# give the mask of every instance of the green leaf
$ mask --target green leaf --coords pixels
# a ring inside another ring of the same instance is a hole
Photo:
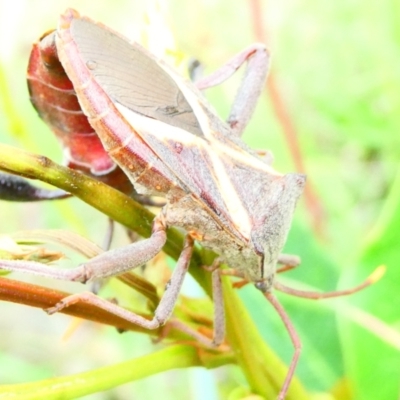
[[[355,300],[360,310],[351,310],[358,325],[343,323],[343,333],[344,355],[346,361],[347,373],[353,383],[354,398],[371,399],[385,399],[394,398],[399,389],[400,363],[400,329],[399,319],[400,301],[399,291],[400,283],[400,270],[399,266],[400,258],[399,234],[400,218],[400,167],[397,174],[383,208],[379,219],[366,240],[356,262],[361,266],[363,271],[368,271],[380,264],[386,265],[387,271],[382,280],[366,291],[358,295]],[[374,381],[380,383],[373,385],[369,384],[373,376]],[[354,280],[354,275],[349,273],[348,279]]]

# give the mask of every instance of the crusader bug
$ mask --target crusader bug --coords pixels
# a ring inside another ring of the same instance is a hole
[[[132,44],[113,31],[84,17],[70,9],[61,16],[53,45],[90,125],[99,137],[107,153],[129,178],[138,193],[148,196],[155,195],[165,197],[166,203],[154,220],[151,237],[123,248],[105,252],[70,270],[60,270],[34,262],[18,261],[0,261],[0,267],[8,270],[28,272],[54,278],[81,282],[118,275],[144,264],[161,251],[166,241],[166,228],[172,226],[182,228],[186,233],[185,244],[167,288],[151,320],[124,309],[91,293],[82,293],[69,296],[47,311],[52,314],[80,301],[89,303],[145,328],[154,329],[165,323],[171,315],[190,261],[195,241],[219,254],[210,268],[213,284],[213,297],[215,305],[214,336],[212,340],[186,327],[180,327],[206,346],[218,346],[225,336],[224,309],[219,265],[228,264],[233,270],[223,270],[223,274],[231,274],[253,282],[277,311],[288,329],[295,351],[278,398],[285,399],[300,353],[300,341],[285,312],[271,292],[273,288],[295,295],[312,298],[332,297],[352,293],[371,283],[373,278],[351,290],[324,294],[303,292],[288,288],[274,281],[278,263],[297,265],[297,257],[280,254],[286,240],[295,206],[305,184],[305,175],[295,173],[283,175],[272,169],[270,158],[262,156],[242,143],[240,136],[252,114],[266,78],[269,56],[264,46],[256,44],[243,51],[215,73],[193,84],[183,79],[178,73],[137,44]],[[227,122],[223,122],[204,98],[200,90],[220,83],[230,77],[246,61],[247,68]]]
[[[55,30],[42,36],[38,42],[33,45],[29,59],[27,75],[28,88],[31,102],[39,115],[50,128],[56,136],[63,149],[64,162],[68,167],[79,170],[114,187],[127,194],[132,193],[132,185],[128,178],[109,156],[102,145],[100,140],[82,110],[75,92],[73,85],[60,62],[55,44]]]

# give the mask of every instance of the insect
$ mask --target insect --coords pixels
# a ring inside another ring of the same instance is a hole
[[[27,78],[28,88],[31,102],[38,114],[51,129],[56,136],[63,149],[64,157],[64,162],[69,168],[77,169],[118,189],[129,195],[132,191],[132,186],[128,178],[116,165],[104,149],[98,136],[90,125],[88,120],[81,109],[72,84],[60,62],[55,44],[55,31],[45,33],[32,48],[28,63]]]
[[[127,194],[132,194],[133,188],[128,178],[109,156],[104,149],[98,137],[81,109],[72,84],[65,72],[59,60],[55,43],[55,32],[51,31],[44,34],[32,48],[28,63],[27,80],[31,102],[38,114],[54,133],[62,146],[64,155],[64,162],[68,167],[79,170],[114,187]],[[11,201],[29,201],[52,200],[70,197],[67,192],[37,188],[28,181],[18,176],[0,173],[0,199]]]
[[[232,273],[253,283],[273,305],[284,321],[295,346],[295,352],[278,398],[284,400],[300,354],[299,340],[288,318],[272,293],[273,288],[300,295],[300,291],[292,291],[274,280],[278,263],[297,264],[298,258],[281,255],[291,223],[296,203],[303,190],[306,176],[300,174],[280,174],[271,167],[271,158],[262,156],[242,143],[240,136],[251,116],[263,86],[268,69],[269,57],[265,47],[257,44],[243,51],[216,73],[193,84],[185,80],[174,70],[137,44],[132,44],[111,30],[84,17],[72,10],[67,10],[60,18],[54,44],[63,69],[72,83],[81,107],[108,154],[129,178],[138,193],[148,196],[163,196],[167,202],[153,221],[152,233],[149,238],[126,247],[105,252],[71,270],[58,270],[38,263],[21,261],[0,261],[0,267],[4,269],[29,272],[53,278],[82,282],[118,275],[142,265],[161,251],[166,241],[166,228],[172,226],[182,228],[186,233],[185,244],[169,283],[151,321],[89,293],[82,293],[69,296],[47,311],[52,314],[80,301],[87,302],[147,329],[155,329],[166,322],[171,315],[189,265],[195,241],[219,254],[211,267],[215,308],[214,336],[211,340],[189,329],[185,330],[207,346],[218,346],[225,336],[224,311],[219,267],[225,263],[234,269]],[[223,122],[205,99],[200,90],[221,83],[236,71],[246,61],[247,68],[227,122]],[[329,297],[355,292],[359,287],[345,292],[328,293],[319,297]],[[308,297],[316,298],[312,292]]]
[[[25,180],[24,179],[14,175],[5,173],[0,173],[0,199],[3,200],[22,202],[29,201],[52,200],[70,197],[69,194],[61,190],[49,190],[35,187]]]

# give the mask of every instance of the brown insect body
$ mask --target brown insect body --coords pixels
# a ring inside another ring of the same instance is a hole
[[[162,195],[169,201],[164,210],[167,224],[197,232],[196,238],[203,237],[202,244],[218,252],[229,265],[240,270],[251,281],[267,280],[271,285],[280,252],[285,242],[296,202],[303,189],[305,177],[299,174],[281,175],[231,132],[229,126],[220,120],[197,88],[136,44],[132,45],[115,33],[71,12],[62,17],[57,38],[58,55],[76,91],[83,110],[111,156],[130,178],[139,194]]]

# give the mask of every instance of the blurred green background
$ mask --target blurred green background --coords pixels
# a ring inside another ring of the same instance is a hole
[[[261,2],[262,10],[256,14],[266,31],[264,39],[272,54],[272,79],[286,113],[284,120],[277,115],[277,99],[264,96],[244,136],[244,141],[257,148],[269,149],[274,153],[276,169],[285,173],[299,169],[288,147],[300,150],[308,180],[317,201],[313,206],[301,200],[285,251],[302,256],[302,267],[279,278],[286,284],[298,287],[327,290],[352,286],[364,279],[377,265],[387,265],[387,273],[378,284],[349,298],[317,302],[280,296],[301,336],[304,348],[296,374],[311,392],[320,392],[338,399],[395,399],[399,397],[400,301],[400,173],[399,164],[400,142],[400,3],[393,0],[377,2],[292,0],[280,1]],[[66,7],[74,7],[80,12],[142,42],[158,53],[167,47],[182,57],[181,68],[190,57],[200,59],[208,73],[214,70],[243,48],[260,38],[255,36],[254,1],[209,0],[144,2],[119,0],[94,2],[60,0],[56,2],[17,0],[0,2],[0,140],[62,162],[62,155],[57,142],[30,105],[25,80],[27,62],[32,42],[56,25],[58,16]],[[49,317],[39,310],[2,302],[0,306],[0,384],[24,382],[83,371],[152,352],[148,337],[135,334],[120,335],[111,328],[85,323],[65,342],[62,337],[71,319],[60,315]],[[245,383],[240,371],[233,366],[211,371],[195,370],[170,372],[84,398],[107,399],[158,398],[161,392],[164,399],[223,399],[235,387]],[[106,218],[75,199],[55,203],[27,204],[0,203],[0,234],[22,229],[49,228],[71,229],[101,244],[107,224]],[[245,287],[240,293],[266,339],[287,363],[293,349],[281,323],[254,287]],[[225,119],[237,85],[238,77],[206,94]],[[14,274],[17,278],[63,288],[65,284]],[[288,140],[282,122],[293,126],[298,141]],[[115,246],[127,241],[120,229]],[[198,290],[189,284],[186,293]]]

